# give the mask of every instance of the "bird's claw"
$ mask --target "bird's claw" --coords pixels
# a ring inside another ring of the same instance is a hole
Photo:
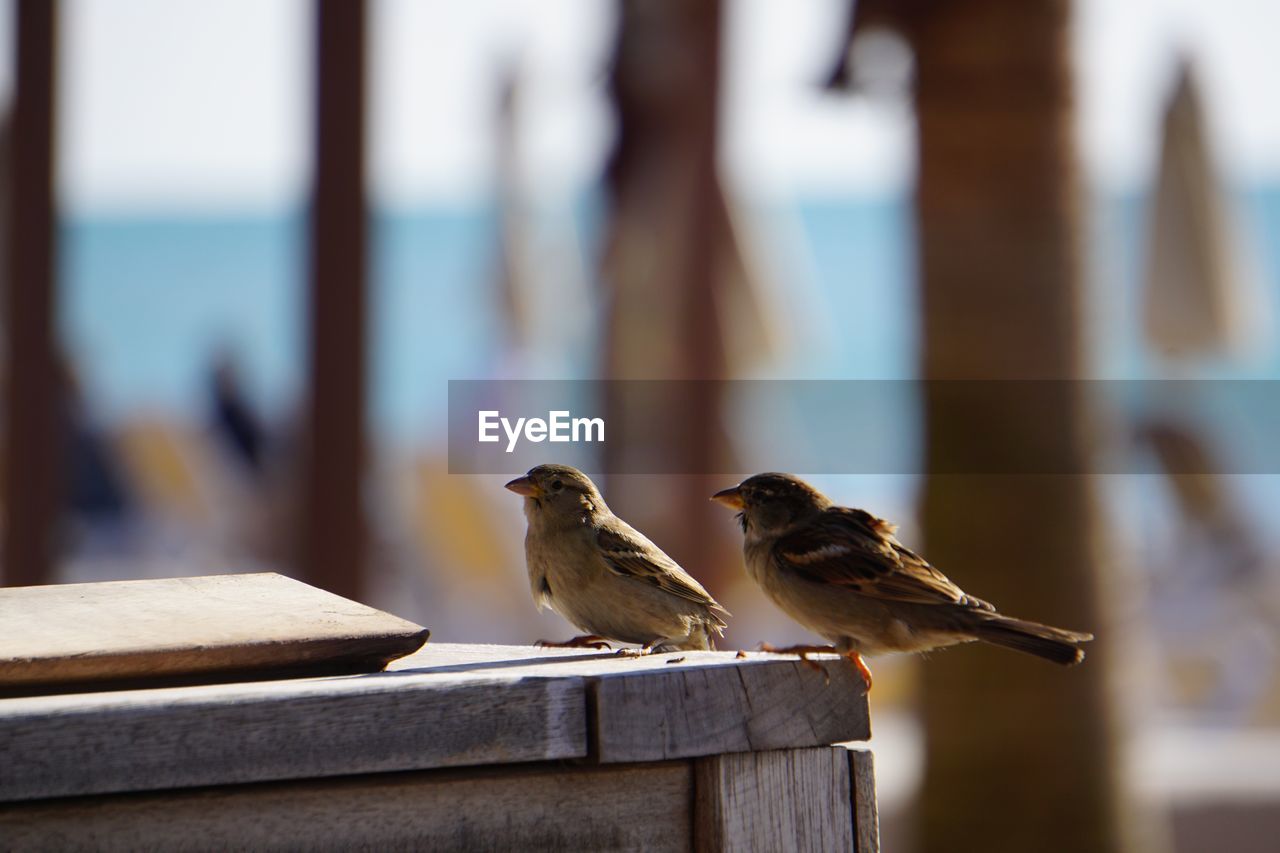
[[[869,692],[872,686],[872,675],[869,669],[859,653],[855,652],[851,652],[846,655],[858,672],[864,683],[866,691]]]
[[[807,667],[821,673],[824,678],[824,683],[830,685],[830,675],[825,666],[809,658],[805,652],[800,652],[799,657],[802,664]]]
[[[534,644],[540,648],[589,648],[599,650],[608,650],[613,648],[603,637],[596,635],[582,635],[563,642],[539,640]]]
[[[803,665],[822,674],[826,683],[830,684],[830,676],[828,670],[820,663],[809,658],[808,654],[821,653],[833,653],[837,651],[833,646],[815,646],[805,645],[782,647],[778,647],[766,642],[761,642],[758,649],[763,652],[778,654],[796,654]]]

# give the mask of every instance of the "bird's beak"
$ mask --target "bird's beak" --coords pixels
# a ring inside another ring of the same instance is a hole
[[[504,488],[524,497],[540,497],[543,493],[541,488],[529,476],[525,476],[514,479],[505,484]]]
[[[736,486],[720,491],[714,494],[711,499],[725,506],[735,510],[740,510],[744,509],[744,504],[741,492],[738,486]]]

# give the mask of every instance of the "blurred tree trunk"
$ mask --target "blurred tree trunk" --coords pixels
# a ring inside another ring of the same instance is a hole
[[[610,83],[618,121],[618,135],[608,174],[610,213],[607,247],[601,270],[608,308],[603,374],[606,379],[713,380],[724,377],[726,367],[716,305],[732,237],[727,210],[716,171],[721,9],[719,0],[623,0]],[[719,398],[711,385],[689,382],[654,385],[641,406],[633,395],[608,394],[605,417],[610,429],[606,468],[635,474],[704,471],[725,453]],[[715,593],[732,561],[726,526],[707,497],[720,486],[706,475],[674,477],[610,476],[605,494],[613,508],[644,531]],[[642,439],[653,455],[646,458],[636,448]]]
[[[930,382],[926,389],[928,471],[923,498],[923,518],[929,558],[959,583],[1009,614],[1099,634],[1082,666],[1069,670],[1000,649],[968,645],[924,667],[924,717],[928,747],[919,829],[923,851],[1119,850],[1122,845],[1115,750],[1107,692],[1109,656],[1106,621],[1098,603],[1099,520],[1088,475],[954,473],[961,459],[983,458],[1012,466],[1026,447],[1036,447],[1067,471],[1090,471],[1089,413],[1078,382],[1043,383],[999,413]],[[916,5],[908,31],[915,50],[920,168],[917,207],[923,299],[923,374],[926,379],[1076,379],[1082,377],[1080,224],[1074,151],[1072,76],[1068,59],[1068,0],[955,0]]]

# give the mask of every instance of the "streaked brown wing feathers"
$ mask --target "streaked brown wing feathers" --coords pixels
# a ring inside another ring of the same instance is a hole
[[[611,526],[600,528],[597,533],[597,543],[606,565],[619,575],[650,583],[674,595],[707,606],[720,620],[731,615],[719,605],[702,586],[660,549],[636,531],[630,529],[622,530]]]
[[[832,506],[816,520],[781,538],[774,547],[774,560],[780,570],[817,582],[847,587],[870,597],[927,604],[969,604],[988,607],[985,603],[970,598],[944,575],[892,537],[893,526],[861,510]]]

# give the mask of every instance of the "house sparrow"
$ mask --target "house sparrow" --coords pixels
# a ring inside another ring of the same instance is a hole
[[[847,656],[857,667],[869,690],[872,676],[861,658],[861,653],[920,652],[976,639],[1036,655],[1063,665],[1078,664],[1085,655],[1079,644],[1093,639],[1091,634],[1069,631],[1001,615],[988,603],[967,595],[939,571],[895,539],[896,526],[858,509],[835,506],[829,499],[799,479],[780,473],[763,473],[715,494],[712,499],[736,510],[744,533],[744,558],[748,573],[777,605],[800,624],[830,641],[835,647],[797,646],[779,649],[764,645],[763,650],[799,654],[836,651]]]
[[[532,594],[539,609],[548,606],[587,634],[564,643],[543,645],[607,647],[607,640],[638,644],[647,652],[657,649],[703,650],[713,648],[712,635],[722,636],[729,614],[698,583],[656,545],[611,512],[592,481],[580,471],[564,465],[539,465],[504,487],[524,497],[524,511],[528,522],[525,549]]]

